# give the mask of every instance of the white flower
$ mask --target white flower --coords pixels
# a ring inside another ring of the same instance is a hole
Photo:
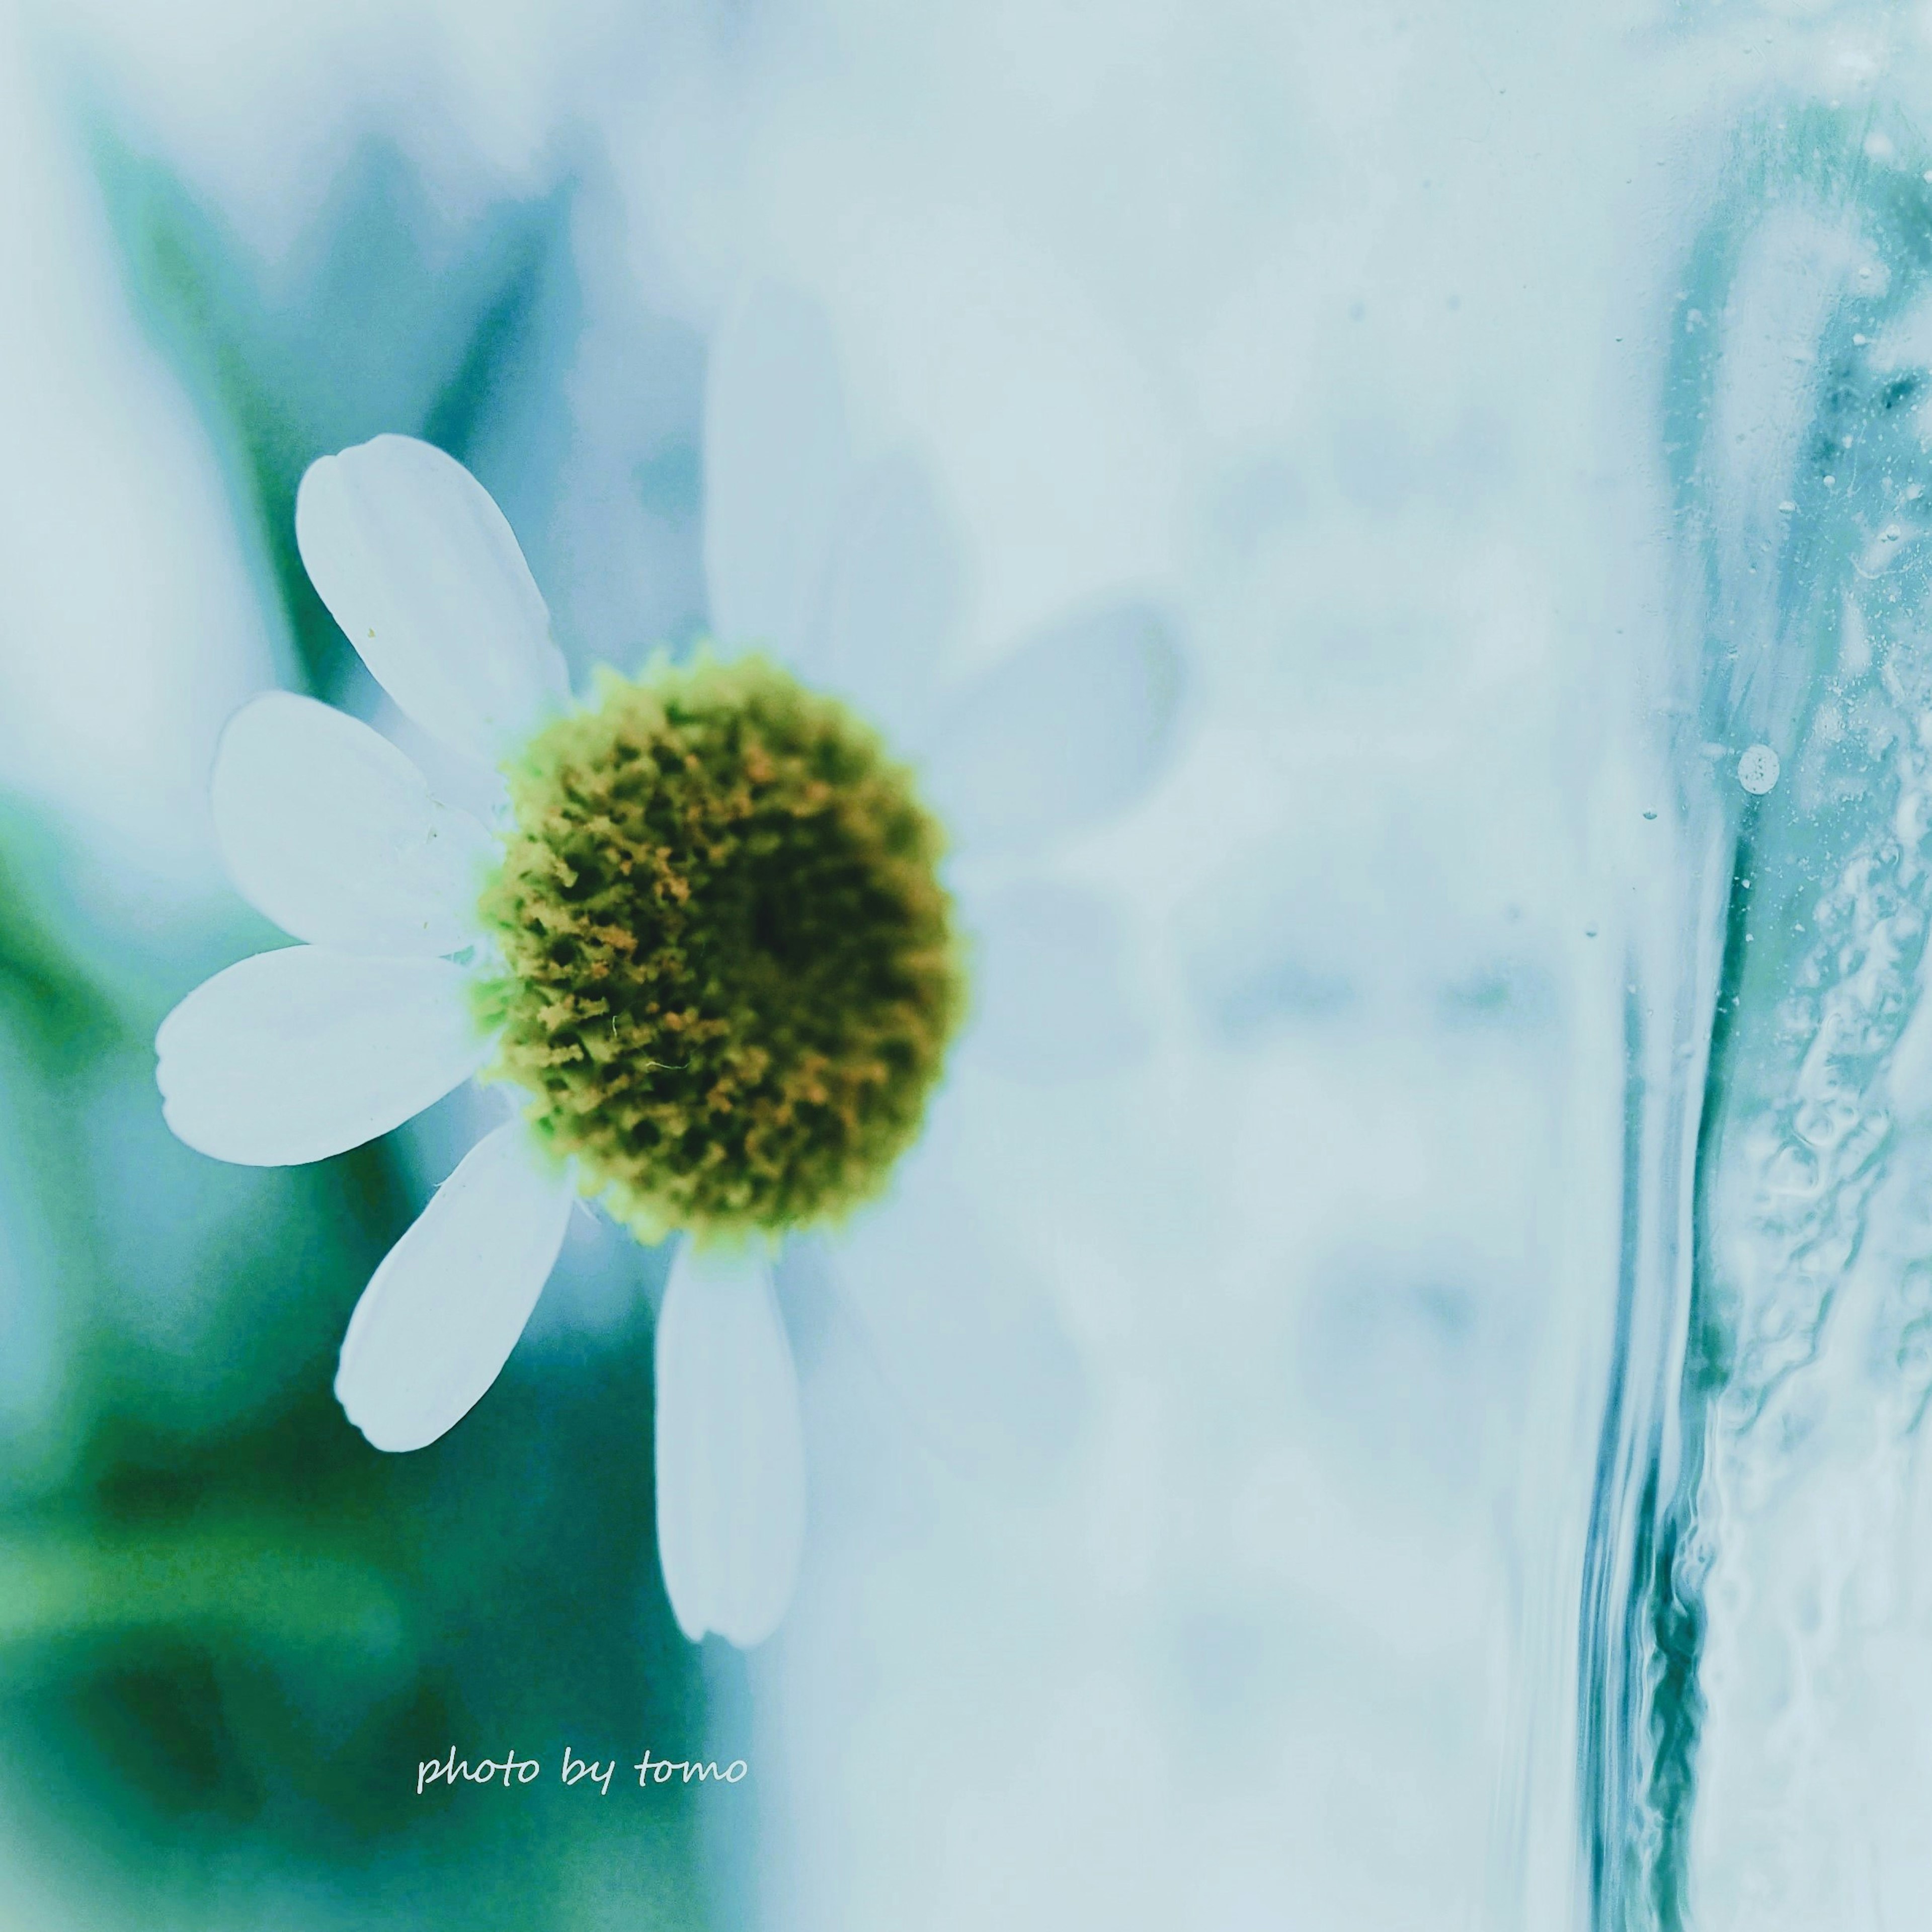
[[[477,902],[500,852],[500,830],[438,800],[417,766],[371,728],[307,698],[272,692],[245,706],[223,735],[212,784],[217,832],[235,883],[249,902],[302,944],[242,961],[190,993],[159,1029],[158,1078],[170,1126],[188,1144],[227,1161],[278,1166],[326,1159],[391,1131],[480,1071],[494,1054],[471,994],[492,955]],[[1135,606],[1070,627],[1031,652],[1018,684],[999,670],[941,705],[932,656],[950,616],[944,529],[892,465],[871,479],[826,475],[814,436],[843,437],[842,418],[808,312],[769,297],[742,312],[718,350],[709,406],[706,562],[717,628],[731,641],[768,645],[886,724],[916,733],[952,826],[983,851],[1028,854],[1042,832],[1090,820],[1132,798],[1165,752],[1177,661],[1156,621]],[[462,753],[498,766],[569,702],[568,681],[542,597],[499,508],[460,464],[420,441],[386,435],[313,465],[297,499],[297,537],[303,561],[326,605],[397,706],[427,733]],[[682,1630],[754,1645],[776,1628],[794,1588],[803,1539],[805,1487],[798,1384],[767,1258],[721,1256],[685,1243],[674,1263],[656,1329],[656,1496],[664,1581]],[[482,1398],[514,1346],[560,1252],[578,1183],[515,1119],[478,1142],[376,1271],[349,1323],[334,1386],[346,1414],[379,1449],[410,1450],[435,1441]]]

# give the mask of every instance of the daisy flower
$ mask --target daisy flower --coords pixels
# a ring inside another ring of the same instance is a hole
[[[1142,791],[1167,752],[1179,657],[1156,614],[1131,604],[1077,616],[950,691],[939,675],[955,587],[950,530],[904,461],[853,470],[826,332],[796,298],[768,294],[743,308],[718,343],[706,404],[706,571],[716,627],[775,654],[600,675],[575,701],[542,598],[501,512],[460,464],[424,442],[386,435],[313,465],[298,493],[297,544],[321,598],[399,710],[443,746],[502,772],[507,791],[491,824],[445,803],[403,752],[368,725],[308,698],[272,692],[243,707],[222,736],[212,783],[217,834],[235,884],[298,944],[240,962],[189,994],[159,1030],[158,1076],[169,1125],[186,1143],[221,1160],[272,1166],[328,1158],[389,1131],[476,1076],[520,1091],[518,1114],[476,1142],[374,1274],[348,1324],[335,1385],[345,1412],[376,1448],[405,1451],[435,1441],[485,1394],[518,1340],[585,1195],[647,1243],[682,1234],[656,1328],[656,1497],[663,1578],[681,1629],[752,1646],[776,1629],[794,1588],[803,1540],[806,1480],[797,1379],[772,1275],[785,1237],[840,1226],[879,1194],[919,1132],[966,1004],[958,917],[939,874],[940,825],[862,712],[916,746],[947,818],[980,856],[987,921],[1050,835],[1106,817]],[[1076,916],[1059,971],[1054,1026],[1072,1043],[1108,1000]],[[1064,933],[1053,887],[1034,886],[1023,922]]]
[[[297,497],[297,542],[318,592],[398,707],[436,740],[504,771],[508,801],[493,826],[438,800],[417,766],[370,726],[308,698],[272,692],[243,707],[220,740],[212,796],[222,853],[242,896],[301,944],[241,961],[191,992],[159,1028],[158,1078],[169,1126],[188,1144],[224,1160],[276,1166],[326,1159],[389,1131],[478,1073],[522,1089],[520,1114],[478,1141],[375,1272],[349,1323],[335,1385],[344,1410],[376,1448],[406,1451],[436,1439],[486,1392],[518,1338],[560,1252],[573,1202],[587,1193],[646,1242],[683,1232],[656,1330],[658,1529],[666,1586],[682,1629],[754,1644],[776,1626],[793,1585],[802,1537],[804,1490],[796,1378],[771,1280],[776,1238],[837,1220],[878,1191],[918,1126],[964,999],[937,826],[871,728],[764,658],[653,664],[636,680],[603,673],[589,701],[574,705],[544,604],[502,513],[467,470],[427,443],[387,435],[314,464]]]

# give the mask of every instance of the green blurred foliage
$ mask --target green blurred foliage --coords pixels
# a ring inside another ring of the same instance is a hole
[[[329,1385],[355,1298],[414,1209],[394,1148],[382,1143],[303,1170],[236,1169],[192,1154],[166,1133],[152,1079],[154,1024],[197,976],[140,932],[91,927],[70,884],[82,860],[51,827],[0,807],[0,1276],[10,1344],[0,1373],[0,1744],[15,1773],[0,1801],[0,1845],[25,1896],[75,1926],[700,1927],[700,1847],[748,1820],[745,1791],[561,1785],[562,1748],[598,1757],[705,1754],[704,1676],[663,1600],[652,1537],[649,1313],[640,1294],[616,1327],[534,1365],[519,1357],[472,1415],[430,1449],[400,1458],[371,1450],[338,1411]],[[227,461],[238,526],[258,542],[262,594],[298,647],[290,679],[328,696],[352,672],[351,656],[302,575],[292,534],[295,484],[312,456],[384,428],[425,432],[456,453],[515,384],[554,379],[558,360],[535,336],[568,328],[561,196],[447,232],[393,156],[374,149],[344,178],[305,250],[267,278],[165,172],[100,136],[95,148],[134,296]],[[460,1757],[537,1756],[544,1774],[531,1786],[415,1789],[417,1764],[455,1748]],[[239,908],[214,950],[237,957],[266,939]],[[644,1280],[663,1259],[634,1250],[610,1264]]]

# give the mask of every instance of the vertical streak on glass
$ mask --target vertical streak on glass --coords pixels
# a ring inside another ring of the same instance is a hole
[[[1626,1874],[1622,1852],[1630,1771],[1624,1761],[1631,1730],[1629,1673],[1620,1666],[1629,1654],[1628,1630],[1619,1626],[1628,1588],[1619,1580],[1621,1502],[1630,1458],[1630,1414],[1633,1317],[1636,1303],[1641,1216],[1638,1184],[1642,1164],[1646,1086],[1642,1070],[1643,1028],[1639,1000],[1632,994],[1624,1001],[1625,1077],[1620,1261],[1615,1340],[1594,1480],[1582,1597],[1580,1672],[1580,1792],[1593,1929],[1620,1924]]]
[[[1627,1923],[1672,1932],[1690,1924],[1690,1859],[1697,1750],[1706,1712],[1699,1678],[1706,1617],[1702,1588],[1709,1562],[1697,1514],[1709,1399],[1722,1385],[1725,1346],[1706,1245],[1711,1166],[1724,1093],[1731,1073],[1734,1030],[1748,941],[1755,865],[1751,838],[1756,811],[1755,800],[1744,805],[1730,868],[1721,962],[1696,1127],[1691,1181],[1690,1278],[1685,1340],[1678,1384],[1678,1478],[1659,1512],[1656,1490],[1646,1494],[1644,1522],[1649,1560],[1637,1573],[1647,1647],[1646,1730],[1642,1741],[1648,1748],[1640,1832],[1634,1840],[1642,1864],[1642,1883]]]
[[[1622,1245],[1616,1328],[1593,1492],[1580,1618],[1579,1790],[1588,1923],[1594,1932],[1661,1932],[1679,1924],[1677,1880],[1696,1732],[1696,1613],[1679,1588],[1700,1432],[1678,1400],[1694,1307],[1692,1225],[1703,1100],[1718,1043],[1708,1019],[1732,970],[1726,940],[1736,900],[1723,886],[1740,874],[1719,859],[1731,838],[1720,826],[1708,840],[1688,926],[1691,943],[1675,958],[1630,964],[1627,979]],[[1668,1028],[1646,1026],[1646,1001],[1668,990]]]
[[[1924,1654],[1932,1593],[1900,1552],[1931,1509],[1912,1444],[1928,1383],[1916,1335],[1932,1259],[1932,1015],[1920,1012],[1932,884],[1932,196],[1923,141],[1908,123],[1788,103],[1767,107],[1736,143],[1676,296],[1663,420],[1690,635],[1679,665],[1678,823],[1710,827],[1704,878],[1724,896],[1684,922],[1714,971],[1653,972],[1651,986],[1677,985],[1678,1036],[1658,1100],[1657,1049],[1630,1022],[1623,1284],[1582,1605],[1582,1840],[1594,1932],[1768,1932],[1822,1923],[1876,1928],[1922,1902],[1928,1862],[1915,1817],[1928,1769],[1916,1746],[1932,1695]],[[1737,779],[1739,754],[1764,744],[1783,767],[1771,793],[1747,798]]]

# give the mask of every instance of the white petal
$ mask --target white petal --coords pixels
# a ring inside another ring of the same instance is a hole
[[[658,1546],[666,1588],[681,1629],[694,1642],[712,1629],[742,1648],[761,1642],[776,1628],[793,1592],[802,1548],[804,1520],[803,1456],[796,1378],[766,1261],[751,1256],[722,1257],[695,1251],[687,1240],[674,1262],[658,1325],[656,1347],[656,1478]]]
[[[1133,802],[1151,784],[1172,751],[1183,679],[1182,653],[1167,620],[1150,606],[1128,602],[1052,627],[989,671],[953,707],[932,752],[926,776],[934,803],[962,847],[982,850],[1023,845],[1094,823]]]
[[[760,646],[798,662],[816,616],[850,462],[836,346],[822,312],[802,296],[769,286],[758,290],[721,328],[707,368],[704,467],[704,554],[712,631],[727,646]]]
[[[433,734],[495,764],[568,694],[566,668],[550,634],[548,614],[508,523],[486,491],[458,462],[433,446],[412,438],[386,434],[311,464],[298,490],[296,532],[302,560],[320,595],[372,672],[400,708]]]
[[[882,1379],[896,1392],[919,1436],[959,1475],[1000,1494],[1036,1496],[1077,1442],[1090,1406],[1079,1357],[1057,1310],[1052,1281],[1027,1244],[1016,1240],[964,1176],[984,1166],[967,1150],[943,1094],[922,1140],[897,1170],[892,1198],[856,1218],[830,1252],[830,1270],[844,1304],[867,1336]]]
[[[212,779],[215,826],[232,878],[250,903],[295,938],[354,952],[436,955],[458,951],[476,938],[475,906],[496,844],[476,819],[439,803],[412,761],[368,725],[326,705],[290,693],[271,692],[243,706],[224,731]]]
[[[931,710],[934,682],[959,623],[966,571],[956,532],[922,464],[902,452],[873,466],[855,490],[852,509],[842,530],[832,569],[825,635],[811,663],[814,682],[847,697],[903,748]]]
[[[575,1197],[566,1168],[543,1155],[520,1120],[500,1126],[474,1146],[385,1258],[358,1302],[343,1343],[334,1392],[349,1418],[377,1449],[400,1452],[423,1447],[452,1428],[493,1384],[524,1328],[559,1254]]]
[[[1146,1030],[1136,1012],[1125,964],[1127,949],[1119,908],[1108,897],[1083,886],[1031,878],[967,900],[968,925],[980,940],[977,1022],[971,1035],[974,1049],[1011,1078],[1044,1084],[1112,1072],[1138,1058],[1146,1048]]]
[[[470,1010],[464,970],[442,959],[370,958],[298,946],[248,958],[205,982],[169,1014],[157,1034],[158,1078],[169,1126],[188,1144],[218,1159],[255,1166],[296,1165],[335,1155],[391,1130],[448,1092],[482,1065],[491,1048]]]

